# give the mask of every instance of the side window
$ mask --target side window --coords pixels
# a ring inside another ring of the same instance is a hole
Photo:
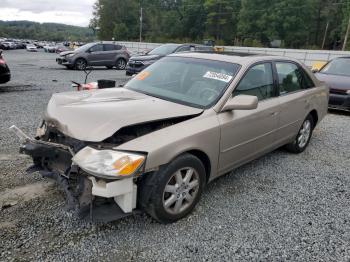
[[[123,47],[120,45],[116,45],[114,46],[115,50],[121,50]]]
[[[98,44],[90,48],[90,52],[96,52],[103,51],[103,45],[102,44]]]
[[[277,62],[276,64],[277,76],[278,74],[279,88],[280,94],[284,94],[294,92],[296,91],[310,88],[314,86],[313,82],[304,70],[295,64],[294,63],[284,62]]]
[[[116,49],[115,45],[111,44],[104,44],[104,51],[112,51],[116,50]]]
[[[272,68],[272,63],[264,63],[262,64],[256,65],[251,68],[243,78],[234,91],[233,96],[242,94],[256,96],[258,97],[259,101],[273,97],[274,97],[274,88]]]

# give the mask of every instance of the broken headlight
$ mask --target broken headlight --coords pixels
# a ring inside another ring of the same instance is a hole
[[[128,177],[134,175],[140,168],[143,164],[145,160],[145,156],[143,155],[137,154],[106,149],[107,150],[97,150],[93,148],[89,147],[85,147],[74,156],[72,160],[77,165],[86,172],[90,174],[99,177],[112,178],[119,178]]]

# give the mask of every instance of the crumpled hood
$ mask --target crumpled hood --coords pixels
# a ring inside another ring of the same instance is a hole
[[[143,61],[156,60],[161,58],[161,56],[157,55],[143,55],[139,56],[133,56],[129,59],[131,60],[138,61]]]
[[[167,101],[149,96],[123,88],[112,88],[92,91],[68,92],[54,94],[48,104],[45,120],[54,124],[58,130],[68,136],[82,141],[99,142],[108,138],[123,127],[152,121],[184,116],[200,114],[203,110]]]

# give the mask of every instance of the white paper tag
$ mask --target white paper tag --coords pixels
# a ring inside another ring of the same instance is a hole
[[[222,81],[227,83],[231,81],[232,77],[232,76],[221,73],[214,72],[210,71],[208,71],[208,73],[207,71],[203,77],[216,80]]]

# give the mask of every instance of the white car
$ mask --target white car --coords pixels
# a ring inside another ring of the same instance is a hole
[[[31,44],[30,44],[26,46],[26,50],[30,52],[37,52],[38,50],[36,46]]]
[[[44,47],[44,51],[50,53],[55,53],[56,51],[56,46],[54,45],[45,45]]]

